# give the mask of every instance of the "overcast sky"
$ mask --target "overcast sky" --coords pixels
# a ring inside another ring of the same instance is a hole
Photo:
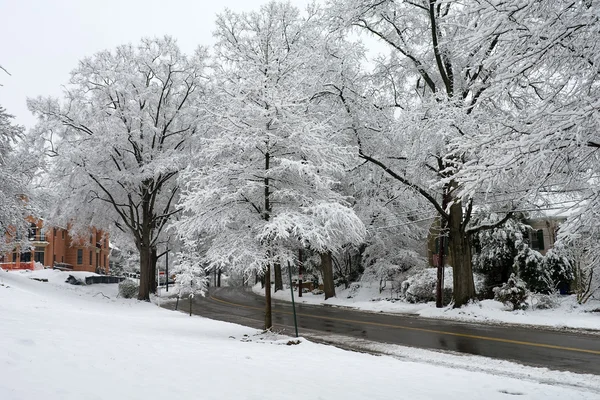
[[[196,0],[105,0],[92,2],[84,0],[0,0],[0,64],[10,72],[11,77],[0,71],[0,104],[16,117],[16,122],[29,128],[35,124],[35,120],[28,110],[25,103],[27,97],[46,96],[61,96],[61,86],[68,81],[70,71],[76,67],[79,60],[105,49],[111,49],[121,44],[138,42],[142,37],[170,35],[176,38],[182,50],[189,54],[199,45],[212,45],[213,41],[212,33],[216,14],[227,8],[237,11],[248,11],[257,9],[267,0],[218,0],[214,1]],[[309,0],[291,0],[293,4],[303,8]]]

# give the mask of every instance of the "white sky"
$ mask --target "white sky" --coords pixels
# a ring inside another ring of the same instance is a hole
[[[189,54],[199,45],[212,45],[213,41],[212,33],[216,14],[227,8],[237,11],[256,10],[268,0],[222,0],[218,1],[192,0],[104,0],[100,1],[74,0],[0,0],[0,64],[10,72],[11,77],[0,71],[0,104],[16,117],[16,122],[30,128],[36,123],[26,106],[26,98],[39,96],[61,96],[61,85],[67,83],[70,71],[76,67],[79,60],[105,49],[111,49],[121,44],[138,42],[142,37],[170,35],[177,39],[182,50]],[[297,6],[303,8],[309,0],[290,0]]]

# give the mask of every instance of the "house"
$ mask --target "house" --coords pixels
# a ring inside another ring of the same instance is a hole
[[[544,216],[542,217],[532,218],[525,220],[525,223],[531,227],[528,231],[528,243],[530,248],[539,252],[544,255],[553,247],[557,238],[558,227],[567,219],[565,217],[557,216]]]
[[[527,235],[524,239],[531,249],[535,250],[544,255],[553,247],[557,239],[558,227],[567,219],[564,215],[544,213],[523,220],[524,224],[529,226]],[[440,241],[439,234],[439,218],[432,225],[427,239],[428,261],[430,266],[437,267],[439,262],[439,245]],[[447,239],[444,241],[445,247],[444,251],[445,257],[445,265],[452,266],[452,258],[449,252]]]
[[[30,226],[26,243],[30,246],[21,244],[15,247],[13,251],[0,255],[0,267],[4,269],[34,269],[35,263],[39,263],[45,266],[77,271],[84,271],[108,274],[109,270],[109,237],[107,233],[94,227],[90,228],[89,236],[82,238],[72,238],[67,229],[56,227],[43,227],[43,220],[30,217],[28,221]]]

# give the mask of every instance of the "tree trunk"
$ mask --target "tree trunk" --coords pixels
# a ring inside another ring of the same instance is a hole
[[[150,287],[150,249],[147,244],[142,244],[139,246],[140,258],[140,274],[138,300],[149,301]]]
[[[150,267],[149,280],[149,289],[150,293],[156,293],[157,291],[158,280],[157,277],[157,251],[156,247],[152,247],[150,251],[150,262],[149,269]]]
[[[279,263],[275,263],[274,266],[274,275],[275,281],[274,288],[274,292],[276,292],[279,290],[283,290],[283,286],[282,275],[281,265]]]
[[[321,264],[323,272],[323,281],[325,297],[326,300],[331,297],[335,297],[335,289],[333,277],[333,272],[332,257],[331,252],[328,251],[320,254],[321,260]]]
[[[462,225],[463,220],[462,205],[459,201],[455,201],[450,209],[448,225],[450,254],[452,258],[453,276],[453,286],[454,308],[461,307],[476,297],[471,260],[471,250],[469,238]]]
[[[272,327],[272,318],[271,297],[271,279],[270,277],[271,273],[271,269],[269,264],[267,267],[265,274],[265,330],[270,330]]]
[[[150,202],[148,196],[144,195],[142,197],[141,229],[137,237],[136,244],[140,253],[140,285],[138,299],[139,300],[149,301],[149,296],[154,286],[151,280],[155,279],[153,275],[152,260],[151,235],[152,230],[151,223],[152,215],[150,211]],[[144,181],[143,187],[148,187],[148,182]],[[156,257],[156,253],[154,253],[154,258]]]
[[[217,287],[221,287],[221,275],[222,271],[220,269],[217,274]]]
[[[440,218],[440,223],[438,241],[438,260],[437,271],[436,294],[436,308],[442,308],[444,304],[444,283],[445,273],[444,273],[447,255],[446,252],[446,244],[449,245],[448,232],[448,221],[444,218]],[[445,185],[443,193],[442,207],[445,211],[447,207],[450,195],[449,192],[450,188]]]

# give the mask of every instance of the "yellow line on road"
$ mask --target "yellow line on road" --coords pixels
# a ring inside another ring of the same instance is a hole
[[[309,314],[297,313],[298,316],[349,323],[356,323],[375,326],[423,332],[440,334],[497,342],[552,349],[561,350],[600,355],[600,350],[592,350],[561,346],[548,344],[523,341],[476,335],[451,332],[424,328],[413,327],[402,325],[396,325],[376,322],[360,321],[348,319],[313,315]],[[229,302],[215,297],[211,295],[210,298],[217,302],[241,308],[257,310],[263,310],[262,308]],[[273,310],[274,313],[291,315],[291,312]]]

